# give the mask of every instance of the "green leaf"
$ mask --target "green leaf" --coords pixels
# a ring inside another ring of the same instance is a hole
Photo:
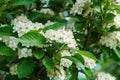
[[[79,67],[84,70],[86,68],[84,66],[79,59],[74,57],[68,56],[66,56],[62,57],[70,60],[78,67]]]
[[[22,5],[26,5],[34,3],[36,0],[12,0],[12,1],[11,5],[15,6]]]
[[[75,50],[76,52],[80,54],[88,57],[96,61],[97,61],[96,57],[90,52],[81,50]]]
[[[85,29],[86,24],[85,26],[85,23],[80,24],[76,23],[75,24],[75,28],[77,31],[81,31],[84,27]]]
[[[85,69],[85,71],[84,71],[87,76],[89,77],[93,76],[93,72],[89,69]]]
[[[45,31],[52,29],[56,29],[64,26],[65,24],[66,26],[66,22],[56,22],[55,24],[48,26],[47,26],[42,30]]]
[[[34,54],[34,55],[36,59],[40,59],[46,54],[42,51],[40,51]]]
[[[35,13],[31,13],[29,19],[33,22],[35,22],[41,20],[42,17],[43,19],[44,14],[42,13],[33,12]]]
[[[10,48],[6,46],[1,46],[0,44],[0,55],[9,56],[15,56],[16,54],[17,53]]]
[[[112,22],[115,16],[113,13],[107,13],[105,19],[104,18],[105,22]]]
[[[14,36],[15,34],[13,32],[12,26],[7,25],[3,27],[1,25],[0,30],[0,35],[3,36]]]
[[[118,48],[117,48],[113,49],[113,50],[120,60],[120,49]]]
[[[78,70],[76,68],[72,68],[70,69],[66,69],[66,76],[65,80],[76,80],[78,75]],[[74,71],[74,75],[73,73]]]
[[[41,46],[45,44],[46,40],[44,36],[37,32],[29,32],[19,38],[18,41],[25,45],[32,45],[37,46]]]
[[[84,64],[84,60],[82,56],[80,54],[76,54],[72,57],[74,57],[80,61]]]
[[[53,69],[55,66],[55,65],[52,59],[46,56],[45,56],[43,60],[42,61],[43,65],[49,70]]]
[[[34,61],[30,58],[25,58],[27,59],[22,59],[18,64],[18,71],[17,69],[18,73],[18,78],[20,78],[20,79],[29,75],[33,72],[35,66]]]

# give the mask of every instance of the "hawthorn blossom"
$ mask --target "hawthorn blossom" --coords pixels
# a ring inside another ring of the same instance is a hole
[[[14,50],[18,49],[17,48],[18,43],[17,38],[10,36],[4,36],[6,37],[2,37],[2,40],[6,45]]]
[[[60,65],[68,68],[72,65],[72,61],[68,59],[62,58],[61,58]],[[65,50],[61,52],[61,57],[68,56],[71,56],[70,52],[67,50]]]
[[[96,61],[90,58],[83,55],[82,56],[85,62],[85,67],[92,69],[96,66]]]
[[[66,73],[63,68],[62,66],[57,65],[56,67],[58,70],[55,69],[47,71],[47,76],[52,80],[52,79],[55,80],[65,80],[66,74]]]
[[[86,3],[90,3],[92,1],[90,0],[76,0],[75,4],[73,4],[73,8],[72,6],[70,13],[75,15],[76,14],[82,14],[83,8]]]
[[[19,59],[25,57],[25,58],[31,56],[32,56],[32,49],[24,48],[20,49],[18,51],[18,57]]]
[[[17,75],[18,74],[17,69],[17,64],[10,66],[10,74],[13,75]]]
[[[40,10],[40,13],[43,13],[47,15],[47,14],[50,15],[54,15],[54,13],[51,9],[47,8],[44,9],[44,8]]]
[[[38,22],[34,23],[28,19],[25,15],[23,15],[16,17],[11,23],[13,26],[13,32],[17,32],[19,37],[23,35],[31,30],[37,30],[41,28],[45,28],[44,27],[42,23],[36,23]]]
[[[113,49],[117,47],[120,47],[119,43],[120,45],[120,31],[113,31],[115,32],[111,32],[104,36],[101,36],[100,43],[100,44],[105,45],[105,46],[110,48]]]
[[[99,72],[98,71],[96,80],[115,80],[117,79],[113,76],[112,76],[108,73],[103,72]]]

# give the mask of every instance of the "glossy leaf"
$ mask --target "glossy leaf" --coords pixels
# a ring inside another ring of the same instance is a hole
[[[44,36],[37,32],[29,32],[19,38],[18,41],[22,43],[23,44],[28,45],[41,46],[45,44],[46,40]]]
[[[43,60],[42,61],[43,65],[48,69],[46,70],[51,70],[52,69],[56,66],[55,65],[52,59],[46,56],[45,56]]]
[[[81,50],[76,50],[76,52],[80,54],[88,57],[94,60],[97,60],[95,56],[90,52]]]
[[[11,5],[15,6],[20,5],[26,5],[31,4],[37,0],[12,0],[12,1]]]
[[[18,73],[18,78],[20,78],[20,79],[29,75],[33,72],[35,65],[34,66],[34,61],[32,59],[28,58],[24,59],[22,59],[18,64],[18,71],[17,69]]]
[[[17,53],[10,48],[6,46],[0,46],[0,55],[9,56],[15,56],[16,54]]]
[[[7,25],[3,27],[0,27],[0,35],[3,36],[14,36],[15,34],[13,32],[12,26]]]

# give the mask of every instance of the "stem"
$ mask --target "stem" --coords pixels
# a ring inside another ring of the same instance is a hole
[[[39,71],[36,77],[37,79],[35,80],[39,80],[39,76],[44,69],[44,67],[42,67]]]
[[[88,50],[89,44],[89,40],[90,42],[89,38],[90,39],[92,27],[91,26],[87,26],[89,27],[87,28],[88,32],[86,36],[85,36],[84,49],[84,50]]]
[[[101,2],[99,1],[100,10],[101,14],[100,13],[101,19],[102,22],[103,18],[103,12]]]

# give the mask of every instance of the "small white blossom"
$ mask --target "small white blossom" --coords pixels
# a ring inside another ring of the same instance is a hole
[[[2,37],[2,40],[6,45],[14,50],[16,50],[18,43],[17,38],[10,36],[4,36],[6,37]]]
[[[10,66],[10,74],[13,75],[17,75],[18,74],[17,69],[17,64]]]
[[[75,15],[76,14],[82,14],[83,8],[86,3],[90,3],[92,1],[90,0],[76,0],[76,1],[72,8],[71,9],[70,13]]]
[[[35,22],[37,23],[32,23],[26,16],[22,15],[17,17],[10,23],[13,25],[13,32],[17,32],[19,37],[23,35],[31,30],[37,30],[44,27],[42,24],[43,23],[39,23]]]
[[[117,14],[114,19],[114,22],[116,26],[116,28],[120,28],[120,14]]]
[[[72,65],[72,61],[68,59],[62,58],[60,62],[60,65],[68,68]],[[71,56],[70,52],[67,50],[65,50],[61,52],[61,57],[67,56]]]
[[[50,79],[57,80],[65,80],[66,74],[62,66],[57,65],[56,68],[59,70],[54,69],[49,71],[47,71],[47,75]]]
[[[20,49],[18,51],[18,57],[20,60],[20,58],[32,56],[32,49],[24,48]]]
[[[0,42],[2,40],[1,36],[0,38]]]
[[[72,65],[72,61],[68,59],[62,58],[60,62],[60,65],[65,67],[68,68]]]
[[[45,24],[44,26],[46,27],[51,25],[55,24],[55,22],[51,22],[49,19]]]
[[[60,28],[56,30],[54,30],[50,29],[52,30],[47,30],[43,35],[47,38],[51,40],[55,40],[57,42],[68,44],[66,45],[71,48],[76,48],[77,46],[77,44],[74,38],[73,33],[71,30],[65,30],[64,28]]]
[[[82,56],[85,62],[85,66],[88,68],[93,69],[96,65],[96,61],[83,55]]]
[[[108,73],[103,72],[99,72],[98,71],[96,80],[116,80],[116,78],[112,76]]]
[[[44,8],[40,10],[40,12],[45,14],[48,15],[46,14],[50,15],[54,15],[54,13],[51,9],[47,8],[44,9]]]
[[[120,0],[115,0],[115,2],[118,4],[116,5],[120,5]]]
[[[110,47],[112,49],[117,48],[115,47],[119,46],[120,40],[120,31],[113,31],[115,32],[111,32],[106,35],[101,37],[100,42],[101,44],[107,46],[105,47]]]

